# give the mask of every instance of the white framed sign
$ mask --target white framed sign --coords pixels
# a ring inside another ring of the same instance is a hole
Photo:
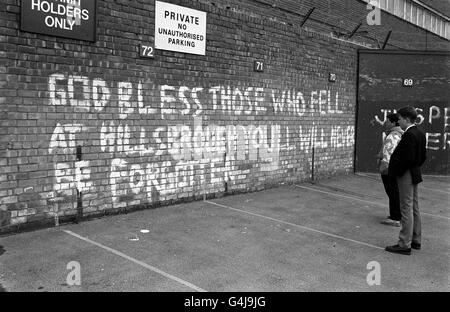
[[[206,12],[196,10],[185,7],[159,1],[155,1],[155,48],[165,50],[201,55],[205,55],[206,45]]]

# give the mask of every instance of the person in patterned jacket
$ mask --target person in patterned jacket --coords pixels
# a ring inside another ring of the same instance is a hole
[[[388,170],[390,158],[402,137],[403,131],[399,125],[399,116],[395,113],[388,114],[384,124],[386,136],[384,140],[380,151],[378,155],[378,159],[379,169],[385,190],[389,200],[389,216],[385,219],[381,221],[382,224],[400,227],[400,223],[401,217],[400,208],[399,191],[396,178],[391,175],[388,175]]]

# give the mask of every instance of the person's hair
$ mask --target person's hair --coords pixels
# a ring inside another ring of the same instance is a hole
[[[396,113],[390,113],[388,114],[387,115],[387,120],[388,118],[390,122],[396,124],[394,125],[399,126],[399,122],[398,124],[399,119],[399,115]]]
[[[399,109],[397,113],[404,118],[408,119],[411,123],[414,123],[416,120],[418,115],[415,109],[415,108],[408,106],[400,109]]]

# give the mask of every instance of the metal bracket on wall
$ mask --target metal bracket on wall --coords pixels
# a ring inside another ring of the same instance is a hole
[[[300,27],[304,27],[303,26],[309,18],[311,14],[312,14],[315,9],[315,7],[312,7],[308,12],[302,21],[300,25]]]
[[[378,48],[379,49],[381,49],[381,44],[378,38],[374,38],[375,42],[376,41]]]
[[[78,223],[80,222],[83,216],[82,197],[82,192],[77,188],[77,204],[76,211],[77,209],[77,214],[75,222]],[[82,159],[82,149],[81,145],[78,145],[76,148],[76,159],[77,161],[81,161]]]
[[[353,36],[362,25],[362,22],[360,22],[354,29],[351,33],[349,33],[347,38],[349,39],[353,37]]]
[[[314,177],[315,171],[314,173],[315,161],[315,148],[314,131],[314,127],[312,131],[311,130],[310,140],[311,158],[311,166],[310,170],[311,174],[310,179],[311,179],[311,183],[314,183],[315,175]]]
[[[382,50],[384,50],[387,44],[392,32],[392,30],[390,30],[387,35],[382,47]]]

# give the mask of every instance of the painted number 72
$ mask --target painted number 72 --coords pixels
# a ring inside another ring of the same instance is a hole
[[[154,48],[152,46],[148,45],[141,45],[140,48],[140,56],[143,57],[147,57],[154,58]]]

